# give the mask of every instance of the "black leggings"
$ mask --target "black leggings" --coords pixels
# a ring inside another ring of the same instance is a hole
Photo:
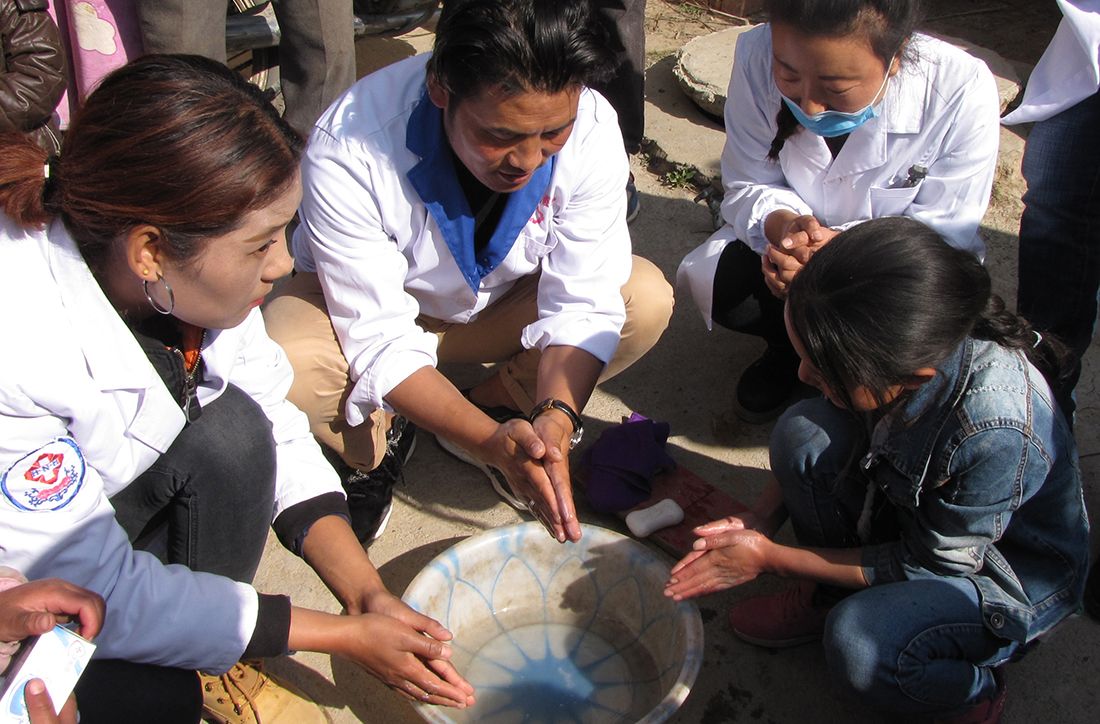
[[[204,407],[201,416],[182,431],[167,451],[149,469],[111,499],[117,518],[136,549],[148,551],[166,563],[179,563],[193,570],[223,575],[241,582],[250,582],[257,569],[270,526],[274,500],[275,448],[270,423],[258,404],[232,384],[218,399]],[[156,719],[158,724],[197,723],[202,710],[202,691],[195,671],[115,660],[93,660],[82,676],[76,690],[82,724],[144,722]]]
[[[761,268],[761,256],[741,241],[734,241],[726,246],[719,259],[714,280],[712,304],[712,318],[715,323],[732,330],[763,338],[773,348],[793,351],[786,332],[783,316],[784,302],[773,295],[766,285]]]

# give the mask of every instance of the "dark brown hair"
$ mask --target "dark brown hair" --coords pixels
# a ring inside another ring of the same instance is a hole
[[[295,177],[303,147],[302,137],[282,119],[257,88],[220,63],[196,56],[151,54],[108,74],[76,115],[65,138],[59,158],[47,158],[45,152],[24,139],[8,135],[0,139],[0,209],[22,227],[41,226],[54,217],[60,217],[93,270],[105,260],[112,245],[138,224],[150,224],[160,229],[166,241],[164,252],[182,264],[199,254],[204,239],[233,231],[247,212],[264,207],[286,190]]]
[[[791,284],[786,305],[790,321],[809,358],[834,393],[852,410],[849,392],[859,386],[867,387],[881,403],[886,391],[922,367],[939,368],[967,336],[990,341],[1023,353],[1053,385],[1065,370],[1065,346],[1051,335],[1038,336],[1027,321],[1007,309],[999,296],[993,293],[989,273],[974,254],[949,246],[938,233],[920,222],[907,217],[882,217],[861,223],[837,235],[810,259]]]

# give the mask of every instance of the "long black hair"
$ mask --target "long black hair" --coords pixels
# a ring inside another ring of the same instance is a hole
[[[1066,347],[1049,335],[1038,336],[1027,321],[1005,308],[1003,300],[992,292],[988,271],[972,254],[949,246],[940,235],[922,223],[906,217],[885,217],[861,223],[839,234],[812,257],[790,285],[787,307],[790,323],[810,359],[832,391],[852,410],[849,391],[864,385],[881,404],[888,388],[906,380],[914,371],[926,367],[936,368],[969,336],[1019,350],[1052,382],[1061,376]]]
[[[784,24],[806,35],[834,37],[861,35],[866,37],[874,54],[887,66],[895,56],[902,52],[922,16],[919,0],[766,0],[764,6],[769,22]],[[777,118],[778,130],[769,150],[767,158],[775,160],[787,139],[801,127],[785,103],[781,103]]]
[[[615,59],[604,26],[597,21],[588,0],[445,0],[437,28],[433,53],[428,65],[428,75],[457,101],[474,97],[484,88],[499,86],[509,93],[528,91],[555,93],[577,85],[590,85],[607,79],[615,69]]]

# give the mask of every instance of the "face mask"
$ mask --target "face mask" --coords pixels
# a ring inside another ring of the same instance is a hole
[[[874,101],[860,111],[852,112],[844,112],[829,110],[809,116],[796,103],[784,95],[780,93],[782,99],[799,123],[808,130],[817,135],[827,138],[831,138],[850,133],[871,119],[878,116],[878,111]],[[888,71],[880,88],[874,97],[878,99],[891,76]],[[892,58],[888,68],[893,64]]]

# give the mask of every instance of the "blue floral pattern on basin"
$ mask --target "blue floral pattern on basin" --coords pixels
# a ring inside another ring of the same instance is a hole
[[[426,721],[498,724],[525,722],[605,724],[624,722],[661,723],[677,710],[689,692],[700,667],[703,648],[702,624],[697,607],[691,602],[676,603],[661,593],[671,564],[641,543],[606,529],[585,525],[581,542],[558,544],[536,522],[490,530],[462,541],[436,557],[412,580],[403,597],[412,607],[439,620],[454,634],[452,662],[476,689],[477,705],[466,711],[416,704],[418,712]]]

